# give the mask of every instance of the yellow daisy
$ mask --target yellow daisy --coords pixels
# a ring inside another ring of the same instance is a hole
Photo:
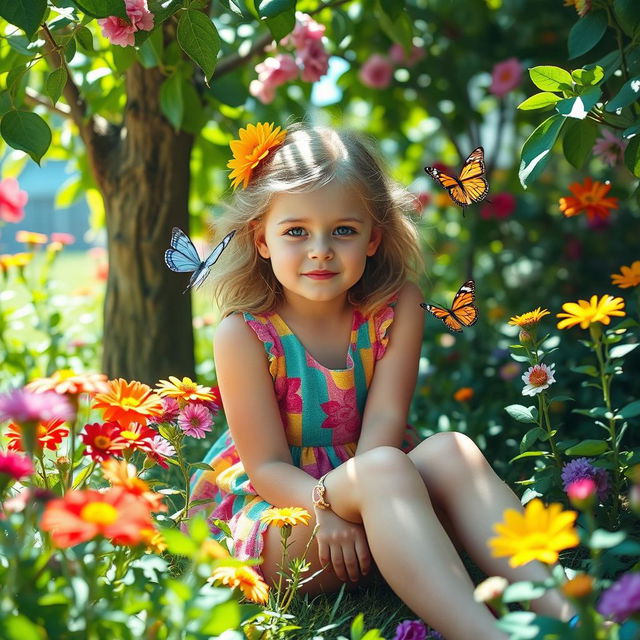
[[[246,129],[239,129],[239,139],[230,141],[230,145],[234,158],[228,162],[227,167],[233,170],[228,176],[234,189],[241,184],[246,188],[254,170],[268,155],[270,151],[280,145],[284,139],[287,132],[279,127],[274,128],[274,123],[258,123],[257,125],[249,124]]]
[[[265,510],[263,514],[260,518],[263,522],[277,526],[281,528],[287,525],[294,526],[301,524],[308,525],[310,517],[310,513],[305,509],[298,507],[291,507],[277,508],[273,507]]]
[[[239,588],[247,598],[260,604],[267,604],[269,587],[253,568],[246,566],[222,566],[214,569],[211,576],[212,581],[234,588]]]
[[[580,323],[581,328],[585,329],[595,322],[599,322],[606,325],[610,324],[610,316],[625,316],[624,307],[624,302],[622,298],[609,295],[604,295],[598,300],[598,295],[593,295],[588,302],[584,300],[578,300],[578,303],[572,302],[563,304],[562,308],[565,313],[558,313],[557,318],[565,318],[557,324],[557,329],[564,329]]]
[[[160,380],[155,390],[159,395],[164,397],[168,396],[183,400],[186,402],[197,400],[210,401],[216,401],[215,395],[206,387],[199,385],[188,377],[185,377],[181,380],[173,376],[169,376],[169,380]]]
[[[640,284],[640,260],[633,262],[630,267],[624,266],[620,266],[621,273],[611,274],[612,283],[622,288],[627,288],[634,287]]]
[[[508,323],[510,325],[518,326],[525,329],[528,329],[535,325],[546,315],[550,313],[547,309],[542,309],[539,307],[534,310],[511,318]]]
[[[558,561],[558,551],[577,546],[580,541],[574,526],[577,515],[575,511],[563,511],[560,503],[552,503],[548,508],[537,498],[532,500],[526,505],[524,514],[512,509],[507,509],[504,513],[504,522],[494,524],[494,531],[500,535],[489,540],[488,544],[494,557],[510,556],[509,566],[518,567],[536,559],[549,565]]]

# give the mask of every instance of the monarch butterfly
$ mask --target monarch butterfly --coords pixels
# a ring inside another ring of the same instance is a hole
[[[193,286],[198,288],[207,276],[210,269],[220,256],[222,252],[226,247],[235,233],[235,230],[226,235],[205,260],[201,259],[192,241],[181,229],[173,227],[170,244],[172,248],[165,250],[165,263],[172,270],[176,272],[193,272],[186,290]]]
[[[443,321],[447,328],[456,332],[462,332],[462,328],[474,325],[478,318],[478,308],[474,305],[475,297],[475,282],[472,280],[468,280],[459,289],[454,298],[450,309],[425,303],[421,303],[421,307]]]
[[[471,204],[480,202],[486,197],[489,187],[487,180],[484,176],[485,168],[483,147],[477,147],[469,156],[464,163],[459,177],[451,176],[433,167],[424,167],[425,172],[429,175],[448,191],[449,195],[454,202],[463,208]]]

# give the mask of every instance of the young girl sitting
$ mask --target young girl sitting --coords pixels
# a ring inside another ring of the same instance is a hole
[[[235,228],[236,234],[213,270],[214,291],[224,317],[217,330],[214,347],[217,376],[229,428],[213,446],[206,459],[213,469],[195,473],[192,499],[213,499],[211,518],[226,520],[233,535],[233,552],[238,558],[262,557],[261,571],[267,581],[274,581],[281,556],[280,531],[259,521],[267,507],[304,507],[316,517],[308,527],[293,528],[289,556],[301,555],[317,521],[317,544],[310,549],[311,573],[326,567],[306,588],[312,592],[336,589],[345,581],[357,581],[370,572],[374,562],[388,583],[411,609],[450,640],[505,639],[489,609],[473,600],[474,587],[455,549],[460,543],[486,575],[502,575],[511,581],[546,579],[548,568],[534,561],[516,570],[490,553],[487,542],[506,508],[522,510],[517,496],[497,477],[475,444],[460,432],[437,433],[416,446],[407,427],[407,413],[416,382],[423,332],[422,293],[411,280],[421,265],[418,235],[406,212],[412,209],[412,198],[385,175],[378,160],[356,135],[324,128],[296,125],[285,133],[266,125],[249,126],[233,144],[232,178],[244,184],[216,231],[223,235]],[[553,591],[532,604],[538,612],[567,619],[571,608]],[[220,539],[224,534],[212,524],[212,535]]]

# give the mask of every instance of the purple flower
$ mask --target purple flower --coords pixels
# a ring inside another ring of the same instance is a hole
[[[583,457],[571,461],[564,466],[561,474],[564,490],[567,491],[568,487],[576,481],[588,478],[595,481],[598,497],[601,502],[606,500],[610,488],[609,476],[605,469],[595,467],[591,464],[591,460]]]
[[[419,620],[405,620],[397,626],[393,640],[426,640],[427,636],[427,629],[423,622]]]
[[[640,610],[640,573],[627,573],[603,593],[597,606],[597,610],[604,616],[617,622],[621,623],[632,615]]]
[[[12,420],[20,424],[28,423],[43,422],[56,418],[68,421],[74,419],[74,412],[67,398],[52,391],[40,393],[30,391],[23,389],[16,389],[0,396],[0,422]]]
[[[204,438],[206,433],[211,430],[211,426],[213,422],[210,411],[204,406],[199,404],[189,403],[182,411],[178,420],[178,425],[186,435],[196,438]]]
[[[433,629],[432,628],[428,636],[427,640],[446,640],[444,636],[439,632]]]

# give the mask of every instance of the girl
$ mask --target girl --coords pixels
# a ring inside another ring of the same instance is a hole
[[[344,581],[358,581],[376,565],[386,580],[411,609],[450,640],[507,638],[487,608],[473,600],[473,585],[453,545],[461,543],[484,572],[514,580],[542,580],[549,575],[545,566],[531,563],[517,570],[509,567],[506,558],[492,558],[486,542],[506,508],[521,509],[519,500],[495,474],[473,441],[458,432],[439,433],[411,448],[405,423],[416,380],[423,332],[422,295],[411,279],[421,265],[418,236],[405,211],[412,207],[409,194],[390,182],[370,150],[353,134],[298,124],[285,133],[268,125],[249,126],[233,144],[232,177],[244,186],[217,230],[223,234],[234,228],[237,232],[213,273],[215,295],[224,315],[214,341],[216,372],[229,426],[205,459],[214,469],[194,475],[193,499],[211,498],[216,503],[211,516],[229,523],[236,557],[263,557],[261,569],[268,582],[276,577],[281,556],[280,530],[260,522],[261,512],[270,507],[300,506],[316,515],[310,526],[293,528],[289,556],[301,555],[317,521],[317,545],[311,554],[311,572],[326,567],[307,587],[313,592],[338,588]],[[534,604],[538,611],[565,618],[571,613],[559,596],[551,593]],[[212,524],[212,534],[220,539],[223,533]]]

